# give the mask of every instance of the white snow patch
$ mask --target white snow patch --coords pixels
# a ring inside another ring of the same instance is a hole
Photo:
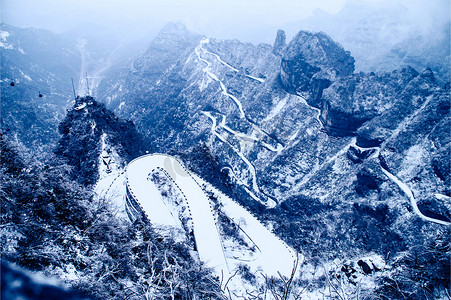
[[[0,29],[0,38],[2,41],[6,41],[7,37],[11,36],[10,35],[9,32],[5,31],[1,31]]]
[[[414,145],[408,149],[402,163],[403,167],[402,171],[398,174],[402,178],[411,176],[419,171],[418,169],[422,167],[420,166],[426,165],[424,164],[425,152],[426,152],[424,148],[420,145]]]
[[[436,193],[434,194],[435,198],[436,198],[440,200],[446,201],[447,202],[451,202],[451,197],[438,193]]]
[[[99,175],[99,179],[94,188],[97,199],[103,201],[108,201],[112,206],[113,210],[117,212],[122,218],[126,218],[127,216],[125,209],[125,203],[124,199],[125,195],[125,181],[126,183],[125,169],[121,165],[121,159],[114,148],[110,147],[106,142],[107,135],[103,134],[101,138],[101,153],[99,157],[98,171]]]
[[[20,70],[19,71],[23,77],[29,81],[32,81],[31,77],[26,74]]]
[[[270,112],[265,118],[262,122],[263,123],[265,123],[271,120],[282,111],[282,109],[286,106],[288,99],[289,95],[285,97],[279,101],[278,100],[280,99],[274,99],[279,102],[274,106],[273,107]]]
[[[84,103],[83,103],[80,105],[74,108],[74,110],[78,110],[77,111],[85,108],[87,104],[85,101]]]
[[[6,49],[13,49],[12,45],[6,44],[2,42],[0,42],[0,47]]]
[[[264,79],[256,77],[249,75],[246,74],[246,78],[247,77],[260,82],[260,83],[264,83],[265,81]]]

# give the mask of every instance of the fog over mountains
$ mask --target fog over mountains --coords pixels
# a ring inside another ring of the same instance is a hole
[[[448,2],[392,2],[380,1],[306,4],[304,15],[294,13],[300,4],[283,3],[270,12],[271,3],[261,2],[261,6],[236,3],[226,10],[222,3],[206,5],[200,15],[201,3],[153,5],[154,21],[146,20],[146,4],[136,1],[126,7],[114,1],[108,6],[97,1],[85,6],[66,3],[80,22],[72,27],[72,15],[57,32],[26,26],[36,24],[56,28],[66,15],[56,3],[53,11],[32,5],[19,11],[11,2],[4,4],[9,14],[1,25],[1,208],[0,249],[2,257],[2,298],[51,299],[51,293],[66,297],[96,299],[212,299],[449,299],[450,290],[450,245],[451,205],[450,24]],[[59,12],[54,22],[19,19],[35,7],[37,16]],[[132,11],[142,9],[136,16],[135,30],[131,27]],[[75,7],[85,8],[86,15],[76,13]],[[170,15],[183,21],[166,22]],[[122,8],[123,20],[117,19],[118,9]],[[186,9],[185,15],[170,8]],[[115,15],[116,25],[107,20]]]

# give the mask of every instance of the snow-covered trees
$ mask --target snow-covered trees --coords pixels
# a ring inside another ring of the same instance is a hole
[[[1,216],[0,247],[2,258],[31,270],[42,271],[49,276],[56,276],[69,285],[101,299],[149,299],[162,298],[166,299],[215,298],[222,297],[218,281],[212,277],[210,271],[193,258],[185,245],[157,234],[149,223],[138,220],[132,224],[128,221],[117,218],[111,209],[107,199],[98,199],[85,187],[69,179],[67,166],[60,164],[47,165],[40,162],[25,163],[7,140],[2,136],[1,147]]]

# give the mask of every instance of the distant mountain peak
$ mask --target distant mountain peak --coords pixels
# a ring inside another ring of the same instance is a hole
[[[191,32],[183,23],[179,22],[169,22],[161,29],[158,35],[173,34],[180,34],[193,33],[195,32]]]
[[[286,35],[284,30],[279,29],[277,32],[276,38],[273,47],[273,53],[281,56],[282,54],[283,49],[286,47]]]
[[[150,48],[163,48],[168,51],[174,51],[174,49],[180,49],[185,48],[186,43],[190,44],[194,39],[196,44],[201,37],[202,36],[188,29],[185,25],[181,23],[170,22],[164,26],[157,36],[151,43]]]

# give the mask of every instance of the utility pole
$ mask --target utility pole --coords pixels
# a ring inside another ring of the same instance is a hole
[[[88,97],[90,95],[89,86],[88,79],[88,75],[86,72],[86,78],[87,92]]]
[[[74,84],[73,78],[71,77],[73,91],[74,97],[75,100],[76,96]]]

